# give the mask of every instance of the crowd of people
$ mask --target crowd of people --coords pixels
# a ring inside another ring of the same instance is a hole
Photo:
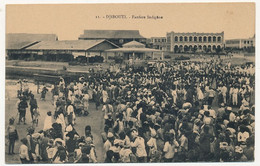
[[[162,162],[194,162],[198,161],[217,162],[244,161],[254,161],[255,112],[254,101],[255,74],[253,65],[239,65],[235,66],[230,63],[224,63],[219,59],[213,59],[209,61],[165,62],[157,62],[150,66],[134,67],[129,65],[124,69],[108,70],[103,73],[94,73],[81,77],[77,80],[67,81],[62,78],[51,89],[53,103],[55,110],[48,111],[42,130],[36,132],[33,126],[27,129],[27,137],[21,139],[22,144],[19,151],[20,158],[22,163],[42,162],[46,163],[95,163],[99,161],[107,163]],[[91,130],[91,126],[86,124],[84,135],[79,135],[75,128],[78,116],[92,116],[88,106],[90,102],[95,103],[96,111],[101,109],[103,116],[104,131],[100,133],[103,142],[95,142]],[[17,107],[20,115],[19,124],[23,119],[25,110],[28,106],[28,99],[33,121],[35,115],[39,116],[37,102],[31,93],[29,99],[21,95]],[[14,119],[10,120],[8,129],[10,144],[9,151],[12,155],[14,143],[17,138],[17,132],[14,126]],[[103,144],[104,156],[97,156],[94,144]],[[45,96],[47,92],[46,87],[42,90]]]

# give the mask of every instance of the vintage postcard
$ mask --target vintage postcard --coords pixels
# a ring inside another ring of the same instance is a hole
[[[185,3],[77,4],[6,4],[5,9],[5,106],[5,138],[4,147],[6,164],[118,163],[193,163],[198,162],[215,163],[256,163],[255,148],[255,118],[256,24],[256,4],[252,2],[212,3]]]

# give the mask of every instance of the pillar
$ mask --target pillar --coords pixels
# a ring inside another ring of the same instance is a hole
[[[161,60],[164,60],[164,52],[162,50],[161,56]]]
[[[86,57],[85,62],[87,62],[87,55],[85,50],[85,59]]]

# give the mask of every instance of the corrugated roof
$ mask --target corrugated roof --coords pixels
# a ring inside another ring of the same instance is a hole
[[[139,42],[135,41],[130,41],[132,42],[129,42],[125,44],[123,44],[123,47],[130,48],[134,47],[137,48],[144,48],[145,46],[145,45]]]
[[[38,42],[41,41],[55,41],[57,40],[57,36],[54,34],[36,34],[18,33],[9,33],[11,34],[6,34],[6,49],[20,49],[25,48],[25,47]]]
[[[84,34],[80,35],[79,38],[80,39],[88,38],[91,39],[107,39],[124,38],[128,38],[132,39],[133,38],[144,38],[144,37],[140,35],[139,30],[84,30]]]
[[[109,41],[103,40],[65,40],[63,41],[45,41],[39,42],[39,43],[27,48],[29,50],[87,50],[105,41],[107,42]],[[113,43],[109,42],[110,44],[114,45]]]

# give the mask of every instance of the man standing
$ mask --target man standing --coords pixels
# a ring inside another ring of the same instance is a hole
[[[209,91],[208,92],[208,105],[210,105],[211,106],[215,96],[215,91],[210,87]]]
[[[237,87],[235,86],[232,92],[233,92],[232,95],[232,102],[233,106],[237,106],[238,104],[238,93],[239,91]]]
[[[26,112],[26,108],[28,108],[28,106],[25,96],[24,98],[23,96],[18,104],[19,119],[18,123],[19,125],[22,120],[23,120],[24,124],[26,124],[25,120]]]
[[[29,102],[30,106],[30,109],[32,121],[33,121],[33,118],[34,114],[33,110],[38,108],[37,101],[34,97],[34,96],[32,93],[30,100],[30,104]]]
[[[132,148],[136,148],[136,153],[135,151],[137,158],[138,162],[146,162],[147,160],[147,154],[145,144],[145,142],[143,138],[139,136],[137,130],[134,129],[131,134],[132,134],[133,140],[133,142],[131,142],[131,146]]]
[[[227,97],[226,96],[227,92],[227,88],[224,84],[223,87],[221,89],[221,93],[223,97],[223,103],[226,104],[227,103],[226,99]]]
[[[45,101],[46,94],[48,91],[48,90],[45,85],[44,86],[41,93],[41,100],[44,100]]]

